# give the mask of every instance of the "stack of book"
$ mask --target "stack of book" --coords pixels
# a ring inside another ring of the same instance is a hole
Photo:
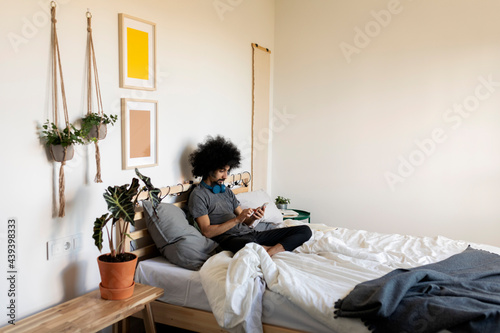
[[[282,214],[284,218],[291,218],[296,217],[300,214],[299,213],[293,210],[285,209],[280,209],[280,211]]]

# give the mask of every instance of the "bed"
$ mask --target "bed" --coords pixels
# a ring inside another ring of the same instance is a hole
[[[155,322],[198,332],[222,332],[226,331],[243,332],[369,332],[361,319],[333,316],[335,301],[347,296],[355,287],[367,281],[376,280],[397,269],[407,270],[444,261],[467,250],[470,246],[500,254],[500,248],[449,239],[444,237],[420,237],[384,234],[316,224],[310,224],[314,237],[292,253],[280,253],[271,259],[257,244],[250,244],[233,256],[230,252],[211,253],[194,264],[178,257],[176,253],[186,251],[171,243],[179,243],[163,235],[166,239],[158,240],[158,230],[152,229],[151,224],[159,224],[147,205],[136,210],[136,229],[130,233],[132,246],[130,250],[138,255],[139,259],[136,275],[136,282],[165,288],[164,296],[151,305]],[[249,191],[250,174],[230,175],[227,183],[237,195],[242,205],[257,206],[266,194],[259,191]],[[196,243],[201,252],[212,250],[213,245],[200,240],[193,227],[183,226],[182,240],[193,236],[196,242],[188,242],[189,247]],[[179,184],[161,189],[162,193],[175,196],[189,191],[194,184]],[[276,227],[285,227],[303,222],[288,220]],[[175,207],[184,207],[186,197],[179,196],[180,200],[174,203]],[[158,219],[165,215],[172,216],[171,204],[167,212],[159,211]],[[260,223],[260,228],[267,228],[269,223]]]

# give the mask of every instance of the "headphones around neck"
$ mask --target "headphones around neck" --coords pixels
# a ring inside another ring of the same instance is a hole
[[[226,191],[226,187],[224,184],[220,185],[217,184],[214,186],[213,187],[208,185],[203,181],[201,181],[201,184],[206,188],[212,191],[214,194],[223,193]]]

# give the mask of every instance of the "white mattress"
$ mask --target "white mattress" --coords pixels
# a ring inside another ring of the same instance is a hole
[[[171,263],[162,257],[156,257],[139,263],[136,271],[135,282],[159,287],[165,290],[164,294],[158,300],[166,303],[208,311],[212,311],[201,283],[199,271],[193,271],[182,268]],[[331,330],[313,318],[282,296],[268,290],[264,293],[263,306],[263,316],[262,321],[265,323],[294,329],[312,332],[332,332]]]

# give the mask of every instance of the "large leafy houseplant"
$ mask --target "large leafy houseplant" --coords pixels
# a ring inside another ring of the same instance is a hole
[[[160,196],[161,190],[153,186],[150,178],[142,175],[136,167],[135,171],[139,179],[133,178],[131,184],[127,184],[119,186],[110,186],[105,190],[104,197],[109,212],[96,219],[94,223],[93,234],[93,238],[98,249],[102,252],[103,244],[104,230],[105,228],[110,251],[109,255],[105,255],[101,256],[102,260],[116,262],[118,262],[130,260],[130,254],[125,254],[125,243],[128,237],[128,226],[135,226],[134,215],[139,193],[147,190],[148,198],[152,203],[153,208],[156,209],[161,200]],[[145,185],[140,187],[139,178]]]

